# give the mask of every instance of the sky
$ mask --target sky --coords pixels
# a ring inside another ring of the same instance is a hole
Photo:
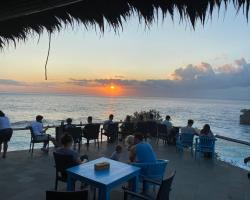
[[[215,12],[212,19],[208,19],[203,27],[199,22],[195,29],[187,22],[180,22],[177,14],[173,22],[169,16],[164,22],[160,21],[156,22],[149,28],[142,24],[138,24],[138,17],[133,17],[125,23],[123,29],[116,34],[108,25],[104,34],[94,28],[87,30],[82,26],[69,27],[59,33],[55,33],[52,37],[50,57],[48,64],[48,80],[44,80],[44,67],[48,46],[48,36],[45,32],[40,38],[32,35],[27,42],[19,42],[15,49],[12,44],[0,52],[0,92],[68,93],[113,96],[155,96],[178,97],[225,98],[250,100],[250,47],[249,42],[250,26],[241,10],[238,15],[231,5],[228,10],[221,9],[219,13]]]

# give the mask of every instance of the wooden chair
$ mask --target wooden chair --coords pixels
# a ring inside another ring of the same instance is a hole
[[[82,131],[81,127],[71,127],[73,128],[68,128],[67,131],[67,133],[71,135],[73,139],[74,143],[74,147],[77,143],[78,145],[78,152],[80,152],[80,150],[82,142]]]
[[[36,136],[33,131],[32,127],[27,127],[29,128],[31,137],[30,144],[29,153],[30,151],[32,155],[33,154],[34,146],[35,143],[42,143],[47,142],[48,144],[48,150],[49,148],[49,137],[48,135],[44,135],[48,137],[47,138],[39,139],[40,138]]]
[[[131,135],[133,135],[135,131],[134,123],[132,122],[125,122],[121,125],[120,129],[122,130],[118,133],[121,134],[123,140],[126,136]]]
[[[72,159],[74,158],[70,155],[65,155],[54,152],[53,153],[55,163],[56,173],[55,186],[55,190],[57,190],[58,185],[58,181],[65,182],[67,182],[67,174],[66,169],[74,166],[79,165]]]
[[[162,124],[157,124],[157,144],[158,144],[160,139],[162,139],[165,145],[167,143],[168,135],[168,130],[166,125]]]
[[[99,150],[99,136],[100,128],[100,124],[87,124],[86,126],[85,124],[85,128],[84,126],[82,137],[86,139],[87,141],[87,149],[89,146],[89,142],[90,140],[94,140],[95,143],[95,145],[97,140],[98,148]]]
[[[158,191],[157,195],[155,199],[158,200],[169,200],[169,195],[171,190],[171,186],[175,175],[176,173],[177,172],[173,171],[170,176],[166,179],[160,182],[158,182],[148,179],[146,179],[143,181],[152,184],[154,184],[160,186],[159,190]],[[128,198],[128,196],[134,197],[136,199],[152,200],[153,198],[151,196],[147,196],[142,194],[136,193],[133,192],[128,190],[124,190],[124,200],[127,200]]]
[[[103,135],[107,136],[108,140],[108,142],[114,142],[118,137],[118,129],[119,131],[118,123],[110,123],[112,124],[108,124],[106,131],[103,127],[101,130],[101,144],[102,142],[102,137]]]

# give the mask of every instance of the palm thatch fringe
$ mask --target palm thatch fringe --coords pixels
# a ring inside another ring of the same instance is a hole
[[[221,9],[220,8],[223,3],[226,7],[232,2],[237,11],[243,8],[244,13],[248,19],[250,0],[2,0],[0,4],[0,49],[12,42],[16,45],[16,42],[27,39],[29,35],[36,34],[40,35],[45,31],[52,33],[56,31],[59,31],[69,24],[69,25],[74,26],[75,22],[84,24],[87,29],[90,26],[98,26],[103,33],[104,31],[104,26],[106,21],[115,31],[122,27],[122,23],[135,14],[148,25],[151,25],[157,18],[159,12],[162,12],[163,20],[167,14],[173,18],[175,10],[179,13],[181,20],[185,19],[191,22],[192,26],[195,28],[196,22],[199,21],[204,24],[206,17],[210,15],[211,16],[215,8]]]

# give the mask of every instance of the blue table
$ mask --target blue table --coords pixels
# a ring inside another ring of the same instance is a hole
[[[100,158],[80,165],[67,169],[68,178],[67,187],[67,191],[73,191],[74,187],[75,181],[78,180],[82,182],[87,183],[99,189],[99,200],[110,200],[110,191],[115,187],[121,185],[121,184],[130,180],[132,184],[132,191],[137,192],[138,185],[138,181],[139,181],[138,177],[140,170],[140,168],[130,165],[112,160],[107,158],[102,157]],[[110,169],[97,171],[94,168],[94,164],[101,162],[110,162]]]

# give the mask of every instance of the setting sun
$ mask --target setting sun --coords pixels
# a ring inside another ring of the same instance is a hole
[[[111,90],[114,90],[115,88],[114,84],[113,86],[112,84],[110,87]]]

